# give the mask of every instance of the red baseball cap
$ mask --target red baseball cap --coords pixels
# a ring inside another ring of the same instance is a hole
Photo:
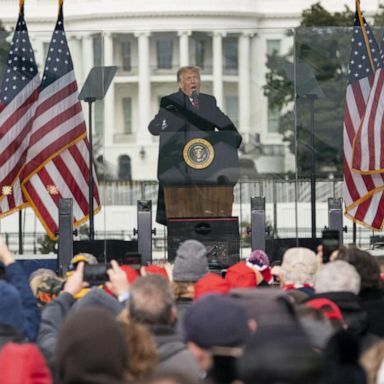
[[[307,306],[312,308],[321,310],[328,319],[335,319],[340,321],[344,319],[341,312],[337,304],[330,300],[326,298],[316,298],[318,299],[313,299],[308,301],[305,303]]]
[[[194,299],[196,300],[201,297],[207,294],[217,293],[218,294],[226,294],[229,292],[230,288],[229,282],[225,280],[216,273],[210,272],[204,276],[197,281],[194,286]]]

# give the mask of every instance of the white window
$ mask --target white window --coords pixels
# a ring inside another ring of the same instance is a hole
[[[131,71],[132,67],[131,62],[131,42],[129,41],[121,41],[120,46],[121,51],[121,55],[122,65],[123,71]]]
[[[163,39],[161,40],[157,40],[156,42],[157,64],[157,68],[160,69],[172,69],[173,47],[173,40],[167,39]]]
[[[268,132],[273,133],[278,133],[279,131],[280,111],[280,110],[277,106],[273,106],[269,104],[268,105]]]
[[[281,46],[281,40],[275,39],[268,39],[267,42],[267,55],[278,54],[280,54]]]
[[[123,115],[123,134],[128,135],[128,134],[132,134],[132,99],[129,97],[125,97],[122,99]]]
[[[237,41],[238,41],[237,37],[227,37],[223,39],[223,45],[224,65],[224,69],[227,70],[237,70],[238,68],[238,46]]]

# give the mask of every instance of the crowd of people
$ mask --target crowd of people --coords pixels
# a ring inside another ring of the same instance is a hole
[[[279,266],[271,268],[268,257],[263,250],[255,250],[246,258],[228,268],[225,274],[209,271],[206,246],[195,240],[188,240],[180,245],[173,264],[162,263],[134,268],[112,261],[106,271],[105,282],[90,283],[84,270],[98,262],[89,254],[75,255],[66,277],[58,277],[52,270],[40,269],[27,276],[4,243],[0,240],[0,261],[4,268],[0,282],[0,383],[5,384],[83,384],[196,384],[202,382],[214,384],[379,384],[384,383],[384,296],[380,266],[375,257],[354,247],[342,248],[335,252],[327,263],[323,263],[321,248],[317,253],[305,248],[291,248],[286,251]]]

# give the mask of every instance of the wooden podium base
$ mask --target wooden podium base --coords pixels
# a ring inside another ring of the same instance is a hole
[[[233,186],[179,186],[165,187],[164,190],[165,205],[167,218],[201,217],[228,217],[232,216],[232,207],[234,199],[233,192]]]

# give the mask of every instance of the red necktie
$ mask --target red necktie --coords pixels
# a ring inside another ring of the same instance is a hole
[[[199,109],[199,100],[197,96],[197,92],[195,91],[193,91],[192,94],[192,99],[191,104],[192,102],[192,107],[196,109]]]

